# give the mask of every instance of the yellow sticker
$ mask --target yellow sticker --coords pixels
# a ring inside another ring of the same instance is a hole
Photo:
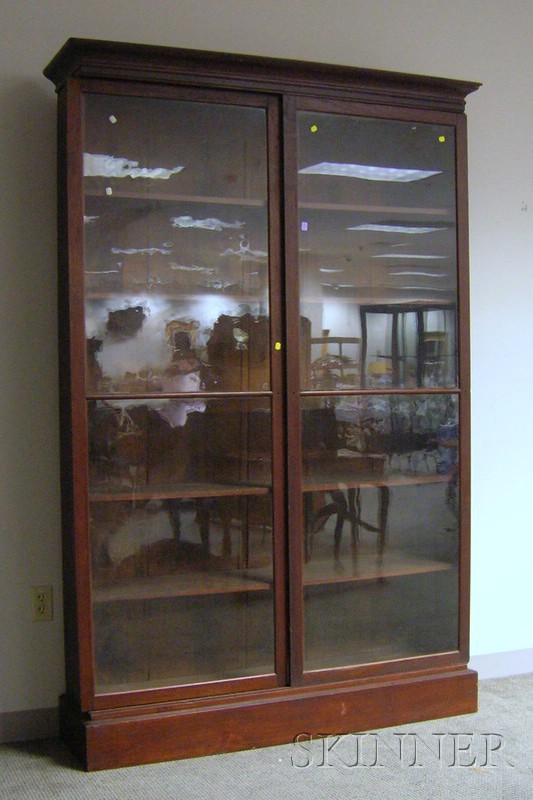
[[[443,135],[442,135],[438,137],[438,141],[441,143],[444,143],[446,141],[446,137]]]
[[[281,342],[277,341],[274,346],[275,350],[279,351],[280,349],[281,351],[282,346]]]
[[[312,124],[314,125],[310,126],[310,130],[312,133],[316,133],[318,130],[318,126],[316,124]]]

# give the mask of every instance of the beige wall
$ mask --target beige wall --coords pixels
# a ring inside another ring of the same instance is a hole
[[[530,0],[448,0],[412,0],[408,2],[373,0],[113,0],[93,4],[78,0],[1,0],[0,59],[0,181],[0,342],[0,504],[0,713],[54,706],[63,687],[62,657],[56,368],[55,269],[55,102],[52,86],[42,77],[42,69],[68,36],[101,38],[325,61],[483,81],[484,87],[469,99],[473,370],[473,549],[472,652],[476,654],[532,649],[531,629],[533,541],[530,502],[532,490],[532,367],[533,180],[531,152],[533,112],[531,97],[533,10]],[[31,623],[28,587],[40,583],[53,583],[57,604],[54,622]]]

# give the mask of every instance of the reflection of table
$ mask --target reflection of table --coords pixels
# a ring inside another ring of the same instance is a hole
[[[338,560],[344,523],[350,521],[352,545],[356,547],[360,527],[377,534],[377,548],[379,556],[383,556],[386,544],[389,505],[390,505],[390,488],[401,486],[443,483],[450,481],[450,475],[409,475],[405,474],[357,476],[348,473],[342,476],[322,475],[316,474],[305,479],[303,487],[304,499],[304,524],[305,560],[309,560],[312,553],[312,541],[315,526],[321,521],[335,515],[337,516],[334,532],[334,556]],[[362,519],[361,492],[363,488],[376,488],[378,492],[378,503],[377,524],[374,525]],[[330,494],[332,501],[316,511],[313,510],[313,495],[316,491]]]
[[[196,482],[169,485],[146,485],[128,488],[122,487],[99,487],[92,490],[89,495],[90,502],[109,502],[124,501],[132,503],[141,503],[153,500],[161,500],[167,509],[174,537],[179,541],[180,535],[180,506],[182,502],[191,500],[194,502],[202,547],[207,555],[209,554],[209,531],[211,512],[214,505],[218,509],[223,531],[222,556],[231,556],[231,530],[232,505],[235,500],[243,500],[246,504],[243,516],[242,558],[244,564],[248,562],[247,499],[253,496],[266,496],[270,494],[270,487],[266,485]]]
[[[341,540],[345,522],[350,522],[352,545],[356,548],[360,528],[377,534],[377,553],[382,558],[386,547],[391,488],[402,486],[447,483],[453,480],[454,475],[356,474],[346,469],[346,473],[332,475],[326,471],[305,477],[303,483],[304,517],[304,545],[306,562],[311,559],[314,532],[318,523],[332,516],[337,516],[334,531],[334,557],[339,558]],[[89,496],[90,502],[103,502],[124,501],[134,504],[156,499],[164,502],[168,512],[174,536],[179,539],[180,533],[180,502],[194,500],[202,546],[207,556],[210,545],[210,524],[213,507],[217,510],[223,529],[222,555],[228,558],[231,554],[231,520],[235,501],[243,500],[241,550],[239,561],[243,568],[248,565],[248,519],[247,500],[252,497],[268,497],[271,493],[271,487],[264,484],[247,484],[199,483],[145,486],[134,489],[119,487],[93,489]],[[374,488],[378,490],[378,507],[376,525],[362,519],[361,489]],[[314,493],[325,493],[331,495],[331,501],[317,510],[313,509],[313,497]]]

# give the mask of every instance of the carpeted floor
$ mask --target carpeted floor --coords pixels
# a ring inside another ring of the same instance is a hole
[[[480,682],[479,713],[361,734],[310,742],[303,737],[300,743],[253,751],[85,774],[57,739],[1,745],[0,750],[0,799],[6,800],[112,800],[123,798],[130,800],[236,800],[242,798],[306,800],[358,800],[362,798],[449,800],[530,800],[533,796],[533,674]]]

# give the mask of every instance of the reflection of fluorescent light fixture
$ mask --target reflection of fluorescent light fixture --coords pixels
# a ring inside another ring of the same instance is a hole
[[[449,256],[441,255],[430,255],[416,254],[394,253],[390,253],[388,254],[380,254],[372,255],[372,258],[382,258],[386,259],[390,258],[413,259],[422,259],[426,260],[441,259],[445,259]]]
[[[172,217],[171,222],[172,226],[178,228],[192,228],[216,231],[221,231],[224,229],[239,229],[243,227],[245,223],[244,222],[236,221],[232,223],[223,222],[217,218],[195,219],[189,215],[184,215],[177,217]]]
[[[144,178],[168,180],[173,175],[178,173],[185,168],[182,166],[177,166],[171,169],[160,167],[155,168],[139,167],[139,162],[117,157],[107,155],[84,153],[83,157],[84,173],[84,177],[102,176],[107,177],[122,178],[127,177],[136,178],[140,177]]]
[[[149,248],[122,248],[112,247],[110,251],[114,254],[139,255],[149,255],[151,256],[156,254],[169,255],[172,253],[172,250],[164,248],[153,247]]]
[[[415,271],[403,270],[401,271],[391,272],[388,274],[395,276],[405,275],[410,276],[420,276],[436,278],[440,279],[446,277],[443,273],[433,273],[422,271]]]
[[[343,269],[321,267],[320,269],[319,267],[319,271],[323,273],[340,273],[344,271]]]
[[[402,225],[369,224],[368,224],[352,227],[348,227],[347,230],[388,232],[393,233],[416,234],[423,234],[440,230],[440,228],[434,227],[418,227]]]
[[[238,256],[241,261],[247,261],[258,262],[266,260],[268,256],[267,252],[250,248],[248,241],[241,235],[238,249],[228,248],[221,252],[219,256]]]
[[[217,270],[209,267],[196,265],[181,265],[171,261],[168,265],[170,269],[178,271],[190,272],[206,274],[215,274]]]
[[[326,162],[322,162],[299,170],[299,174],[310,174],[357,178],[366,180],[381,181],[408,182],[419,180],[442,173],[439,171],[432,171],[413,169],[406,169],[355,164],[350,164]]]
[[[440,288],[429,286],[402,286],[400,287],[393,287],[395,288],[399,288],[403,290],[418,291],[444,292],[448,292],[452,290],[445,288],[438,287]]]

